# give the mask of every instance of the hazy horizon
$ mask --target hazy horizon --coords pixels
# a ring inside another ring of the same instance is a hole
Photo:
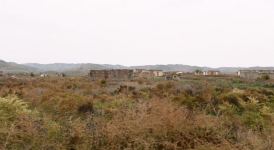
[[[82,0],[78,1],[66,0],[27,0],[23,1],[17,0],[0,0],[0,59],[10,62],[22,63],[38,63],[42,64],[57,63],[76,63],[115,64],[127,66],[166,64],[179,64],[195,66],[220,67],[249,67],[258,66],[267,67],[274,66],[274,1],[270,0],[197,0],[135,0]]]

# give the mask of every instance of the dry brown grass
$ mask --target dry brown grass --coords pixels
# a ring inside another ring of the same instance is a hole
[[[204,150],[211,149],[215,150],[232,149],[273,149],[273,136],[274,89],[262,87],[251,88],[252,83],[240,82],[246,84],[247,88],[233,88],[233,79],[220,79],[221,84],[212,79],[201,78],[189,79],[181,81],[151,81],[143,80],[128,82],[107,82],[102,84],[99,80],[94,82],[86,78],[27,78],[25,79],[10,79],[0,80],[0,96],[9,99],[9,95],[16,95],[19,101],[24,103],[28,113],[10,113],[14,111],[0,111],[0,149],[93,149],[103,150],[107,149],[148,150],[152,149],[159,150],[180,150],[191,149]],[[21,109],[12,105],[3,104],[2,108],[12,108],[17,112]],[[13,115],[13,120],[2,118],[8,115]]]

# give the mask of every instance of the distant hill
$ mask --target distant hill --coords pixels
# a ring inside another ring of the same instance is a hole
[[[119,65],[98,64],[85,63],[81,64],[71,64],[61,63],[47,64],[29,63],[28,64],[24,64],[24,65],[35,68],[36,69],[41,72],[46,72],[50,71],[57,72],[61,72],[72,75],[86,75],[89,71],[90,70],[94,70],[111,69],[122,69],[127,68],[127,67]]]
[[[172,71],[177,71],[188,72],[192,72],[196,70],[209,70],[213,68],[205,67],[192,66],[186,65],[174,64],[170,64],[168,65],[153,65],[137,66],[133,66],[129,68],[133,68],[140,69],[155,70]]]
[[[2,71],[6,73],[22,73],[35,72],[38,70],[32,67],[19,64],[12,62],[6,62],[2,60],[0,60],[0,71]]]
[[[248,68],[240,67],[224,67],[216,68],[204,67],[185,65],[178,64],[158,65],[133,66],[129,67],[120,65],[98,64],[86,63],[77,64],[67,63],[42,64],[35,63],[19,64],[11,62],[7,62],[0,60],[0,71],[8,72],[12,73],[27,72],[33,72],[37,73],[42,72],[60,72],[65,73],[69,75],[87,75],[90,69],[91,70],[113,69],[141,69],[154,70],[173,71],[192,72],[196,70],[200,70],[204,71],[209,70],[218,70],[224,73],[229,74],[235,74],[237,71],[247,69],[262,70],[267,69],[274,70],[274,67],[252,67]]]
[[[155,70],[172,71],[193,72],[196,70],[200,70],[204,71],[209,70],[218,70],[224,73],[229,74],[235,74],[237,71],[245,69],[273,69],[274,71],[274,67],[252,67],[248,68],[238,67],[224,67],[216,68],[204,67],[185,65],[178,64],[158,65],[152,65],[138,66],[134,66],[128,67],[120,65],[99,64],[93,64],[89,63],[83,64],[70,64],[60,63],[56,63],[54,64],[24,64],[27,66],[35,68],[40,71],[42,72],[49,71],[62,72],[74,75],[84,75],[88,73],[91,69],[95,70],[110,69],[140,69]]]

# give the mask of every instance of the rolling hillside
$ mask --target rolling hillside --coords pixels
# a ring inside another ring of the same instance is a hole
[[[85,75],[90,71],[88,70],[115,69],[143,69],[154,70],[173,71],[192,72],[198,69],[199,70],[218,70],[224,73],[231,74],[233,74],[239,70],[246,69],[251,69],[262,70],[267,69],[274,70],[274,67],[252,67],[248,68],[240,67],[224,67],[216,68],[204,67],[185,65],[178,64],[158,65],[133,66],[128,67],[126,66],[119,65],[101,64],[83,63],[79,64],[65,63],[43,64],[33,63],[22,64],[18,64],[13,62],[6,62],[2,60],[0,60],[0,71],[3,71],[7,73],[12,73],[33,72],[37,72],[35,73],[44,72],[61,72],[72,75]]]
[[[37,70],[38,69],[28,66],[19,64],[11,62],[6,62],[2,60],[0,60],[0,71],[2,71],[6,73],[17,73],[32,72],[36,72]]]

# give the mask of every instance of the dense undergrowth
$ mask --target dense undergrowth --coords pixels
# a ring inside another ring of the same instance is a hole
[[[83,150],[87,149],[102,150],[111,149],[115,150],[125,149],[148,150],[152,149],[159,150],[171,150],[196,149],[200,150],[217,149],[221,150],[228,149],[241,149],[267,150],[274,149],[273,119],[274,115],[274,84],[269,81],[246,81],[235,78],[202,78],[196,77],[183,79],[180,81],[142,80],[127,82],[119,82],[91,81],[87,78],[37,78],[15,79],[0,79],[0,149],[43,149],[47,150],[58,149]]]

